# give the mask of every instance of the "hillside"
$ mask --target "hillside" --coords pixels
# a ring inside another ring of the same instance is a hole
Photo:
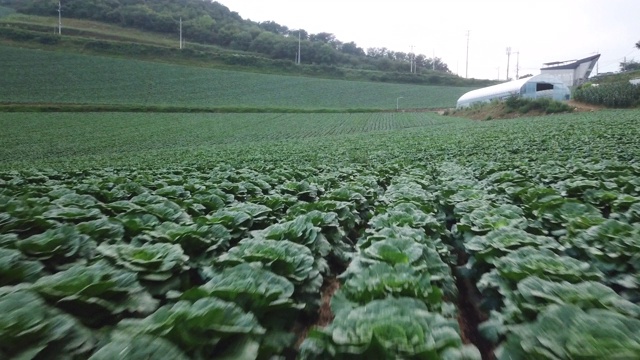
[[[173,9],[174,3],[158,0],[143,2],[134,0],[125,2],[96,0],[79,2],[70,0],[63,2],[64,19],[62,36],[53,33],[57,30],[57,1],[23,1],[1,0],[0,5],[12,6],[22,13],[10,14],[7,7],[0,11],[0,44],[24,46],[107,55],[115,55],[149,60],[268,73],[281,73],[330,78],[416,84],[470,86],[486,86],[489,82],[461,78],[450,73],[447,66],[439,58],[429,59],[423,55],[416,55],[418,71],[415,75],[409,72],[409,54],[381,48],[362,49],[352,42],[344,44],[329,33],[307,34],[303,31],[302,51],[305,55],[303,63],[296,67],[293,60],[297,51],[297,36],[293,37],[287,27],[272,22],[256,23],[243,19],[222,5],[198,0],[184,0],[179,7],[180,11]],[[207,36],[197,33],[195,23],[204,17],[211,18],[214,24],[206,32]],[[177,51],[179,19],[182,15],[185,46],[184,51]],[[246,44],[242,46],[236,41],[224,37],[245,36]],[[109,5],[114,7],[110,17],[101,15]],[[160,26],[159,15],[167,26]],[[105,5],[97,9],[90,8],[97,4]],[[174,14],[172,18],[166,18],[168,13]],[[127,16],[135,16],[135,22]]]
[[[187,111],[191,108],[218,108],[222,107],[236,111],[243,108],[274,109],[331,109],[336,110],[363,109],[395,110],[397,104],[403,109],[452,107],[459,96],[470,89],[461,87],[407,85],[319,79],[307,77],[261,74],[156,63],[135,60],[6,47],[0,47],[0,63],[3,69],[3,75],[0,79],[0,103],[97,104],[143,106],[179,106]]]

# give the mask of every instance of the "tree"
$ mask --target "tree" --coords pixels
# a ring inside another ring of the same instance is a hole
[[[271,32],[275,34],[284,35],[288,34],[289,31],[288,27],[279,24],[273,21],[265,21],[267,22],[263,22],[259,23],[259,27],[266,31],[267,31]]]
[[[640,63],[634,60],[628,60],[630,61],[622,62],[620,63],[620,67],[621,71],[629,71],[640,70]]]
[[[638,41],[635,45],[639,50],[640,48],[640,41]]]
[[[358,47],[356,43],[352,41],[352,42],[342,44],[341,49],[340,49],[343,53],[348,54],[359,56],[364,56],[365,54],[364,50],[362,48]]]

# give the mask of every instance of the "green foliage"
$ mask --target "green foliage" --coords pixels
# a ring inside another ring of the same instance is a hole
[[[146,334],[164,338],[179,346],[184,352],[196,359],[206,359],[217,350],[228,349],[253,355],[245,355],[244,359],[255,359],[257,355],[259,336],[265,333],[265,329],[260,325],[252,314],[244,312],[241,308],[232,303],[214,298],[203,298],[192,303],[185,301],[180,301],[172,305],[165,305],[146,318],[142,319],[125,319],[118,324],[118,330],[131,335]]]
[[[476,236],[464,243],[465,250],[473,256],[473,262],[468,265],[473,267],[477,266],[481,268],[483,264],[494,265],[497,260],[523,247],[531,246],[538,248],[543,248],[556,249],[560,247],[554,239],[542,236],[538,236],[528,233],[521,229],[508,227],[503,227],[492,231],[483,236]]]
[[[25,282],[32,282],[38,279],[42,274],[43,270],[43,266],[40,262],[29,260],[17,250],[0,248],[0,286],[11,285],[16,285]]]
[[[497,360],[542,358],[546,359],[607,358],[635,358],[640,356],[640,321],[608,310],[593,310],[586,312],[573,305],[553,306],[540,315],[534,323],[512,326],[505,345],[497,351]]]
[[[283,311],[290,312],[301,307],[291,300],[294,292],[294,285],[284,277],[275,274],[260,267],[247,264],[240,264],[223,270],[203,269],[204,275],[208,282],[196,289],[189,290],[182,295],[181,299],[191,299],[196,300],[200,297],[211,296],[236,303],[246,311],[250,311],[260,319],[275,312],[282,316]]]
[[[25,239],[16,240],[15,246],[27,256],[43,261],[49,266],[55,268],[70,264],[78,261],[82,263],[89,259],[95,249],[95,243],[86,236],[78,233],[74,226],[66,225],[57,228],[48,230],[40,234],[33,235]]]
[[[169,358],[179,360],[187,360],[189,359],[180,349],[165,339],[144,335],[132,335],[121,333],[114,333],[112,337],[111,341],[99,349],[88,359],[93,360],[108,360],[116,358],[126,360],[148,359],[149,360],[160,360]]]
[[[390,265],[386,263],[376,263],[367,268],[363,268],[361,272],[349,274],[341,287],[331,300],[332,311],[336,314],[351,308],[365,305],[374,300],[379,300],[389,297],[409,297],[423,301],[431,311],[439,311],[442,305],[442,290],[432,282],[431,275],[427,272],[418,270],[407,264]],[[436,275],[433,280],[437,280],[441,277]]]
[[[32,289],[64,310],[73,314],[81,319],[87,324],[100,325],[105,321],[115,321],[118,316],[128,314],[148,314],[154,311],[158,304],[139,284],[134,273],[115,269],[102,263],[97,263],[89,266],[75,265],[67,270],[58,272],[52,275],[42,277],[33,284]]]
[[[142,1],[76,0],[67,0],[62,6],[66,17],[100,21],[163,34],[175,33],[181,24],[184,37],[190,40],[184,52],[188,52],[194,43],[209,44],[237,51],[235,62],[241,64],[248,62],[276,59],[289,67],[293,66],[293,58],[300,46],[304,63],[319,65],[319,72],[326,74],[345,72],[336,65],[369,70],[381,70],[386,72],[382,76],[396,79],[405,78],[404,82],[415,82],[424,81],[426,77],[435,77],[429,83],[436,84],[442,79],[454,79],[447,65],[438,58],[427,59],[425,55],[414,56],[417,67],[421,69],[421,74],[410,74],[405,63],[412,57],[407,53],[390,51],[385,48],[371,48],[366,52],[353,42],[344,43],[328,33],[309,34],[302,29],[294,30],[271,21],[257,23],[243,19],[237,14],[218,2],[204,2],[196,0],[184,0],[179,4],[164,0]],[[55,2],[26,0],[12,5],[20,12],[45,16],[55,16],[57,7]],[[79,30],[81,36],[86,32],[100,39],[100,33],[92,34],[91,29],[72,29],[66,29],[65,35],[72,34]],[[246,51],[260,56],[243,56]],[[105,45],[104,41],[100,43],[94,41],[93,45]],[[302,41],[298,44],[298,36],[303,34]],[[131,53],[138,52],[132,48]],[[429,69],[435,69],[437,73]]]
[[[634,106],[640,101],[640,86],[633,85],[626,81],[622,82],[607,84],[600,84],[599,86],[579,87],[575,89],[573,96],[575,100],[597,105],[601,105],[613,108],[622,108]]]
[[[542,98],[532,99],[515,96],[510,96],[505,102],[506,109],[507,113],[516,112],[523,114],[529,113],[531,111],[539,111],[548,114],[567,112],[573,111],[573,108],[565,103],[547,98]]]
[[[408,359],[432,358],[445,359],[480,359],[480,354],[474,347],[463,345],[458,333],[458,325],[456,321],[447,319],[436,313],[429,312],[425,304],[421,301],[409,298],[373,300],[365,306],[358,307],[348,312],[338,313],[333,323],[325,329],[312,330],[301,347],[301,359],[357,359],[386,358],[398,356]]]
[[[136,273],[139,281],[148,289],[151,294],[156,296],[165,294],[167,291],[180,289],[184,286],[186,281],[182,279],[185,271],[190,268],[186,265],[189,257],[184,254],[180,245],[166,244],[146,244],[139,246],[124,244],[118,244],[112,245],[102,244],[96,249],[99,253],[115,265]]]
[[[21,289],[12,290],[5,288],[0,288],[0,310],[3,315],[0,319],[0,356],[5,359],[71,358],[70,359],[86,357],[94,345],[95,340],[89,331],[71,317],[48,306],[45,302],[32,292]]]

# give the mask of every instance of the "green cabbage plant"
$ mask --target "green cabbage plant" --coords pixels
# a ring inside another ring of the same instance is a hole
[[[88,266],[82,265],[75,265],[67,270],[39,278],[31,287],[35,291],[58,307],[72,314],[88,324],[96,324],[117,321],[119,315],[147,315],[156,309],[158,305],[157,300],[153,299],[139,283],[135,273],[118,269],[104,263],[100,262]]]
[[[163,306],[147,317],[142,319],[124,319],[117,325],[117,330],[133,336],[143,334],[164,338],[175,344],[188,355],[195,359],[208,359],[222,357],[227,352],[239,355],[238,359],[255,359],[258,353],[260,337],[265,334],[265,330],[251,313],[247,313],[233,303],[211,297],[206,297],[193,302],[183,301]]]
[[[375,300],[365,305],[338,313],[332,323],[324,329],[313,329],[300,347],[300,359],[443,359],[452,360],[457,359],[480,360],[480,353],[473,345],[463,345],[456,320],[447,319],[439,314],[430,312],[425,304],[420,300],[408,298],[391,298],[382,300]]]
[[[2,287],[0,291],[0,341],[0,359],[78,359],[87,357],[94,345],[95,340],[90,331],[77,322],[74,318],[55,309],[46,304],[37,294],[25,289]]]
[[[585,311],[574,305],[552,305],[537,318],[535,322],[507,327],[508,334],[506,342],[496,352],[496,359],[501,360],[552,359],[640,359],[640,320],[636,319],[608,310],[596,309]]]

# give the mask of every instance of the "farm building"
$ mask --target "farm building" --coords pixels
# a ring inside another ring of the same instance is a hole
[[[542,74],[552,75],[562,80],[568,88],[580,85],[586,82],[600,57],[600,53],[592,56],[578,60],[559,61],[542,64],[546,66],[540,69]]]
[[[544,97],[556,100],[569,100],[571,92],[567,86],[560,79],[549,75],[541,74],[539,75],[504,83],[471,91],[466,93],[457,100],[457,108],[468,107],[477,103],[490,102],[493,100],[504,100],[511,96],[519,96],[532,99]]]

